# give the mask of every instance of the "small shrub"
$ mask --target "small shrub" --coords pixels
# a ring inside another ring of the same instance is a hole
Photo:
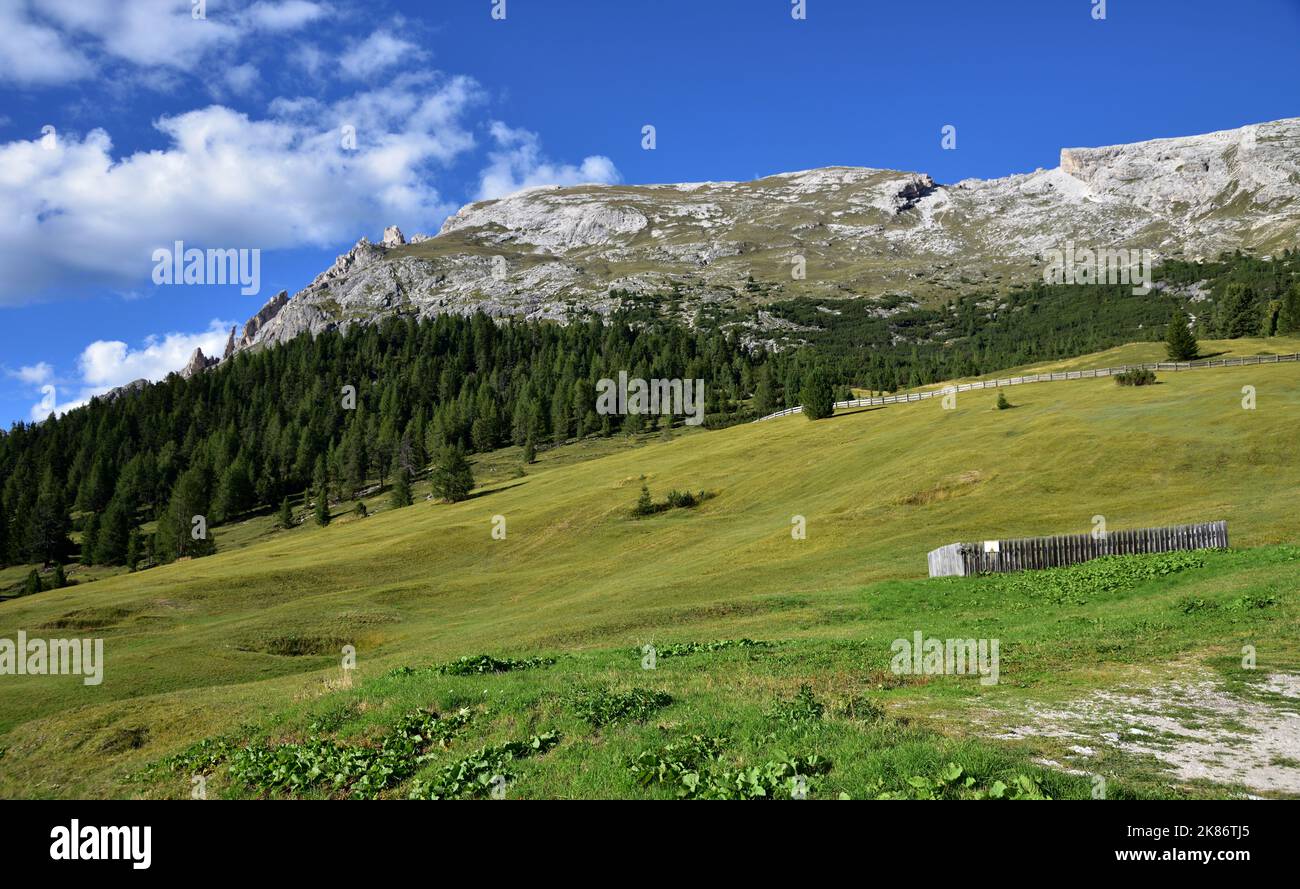
[[[1007,399],[1004,392],[999,392],[996,404],[996,408],[999,410],[1005,410],[1011,408],[1012,404]]]
[[[1125,371],[1115,375],[1114,378],[1117,384],[1121,386],[1140,386],[1151,385],[1156,382],[1156,376],[1153,370],[1138,368]]]

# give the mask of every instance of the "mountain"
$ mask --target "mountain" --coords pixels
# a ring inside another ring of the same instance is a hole
[[[378,245],[364,238],[291,299],[282,291],[246,324],[237,350],[394,313],[428,316],[451,312],[567,319],[590,311],[607,314],[630,295],[671,294],[688,319],[703,304],[734,308],[788,298],[907,296],[923,304],[975,289],[1030,282],[1042,277],[1044,252],[1074,242],[1078,247],[1151,249],[1159,257],[1195,258],[1243,247],[1265,252],[1296,244],[1300,233],[1300,117],[1201,135],[1098,148],[1064,148],[1058,167],[997,179],[938,184],[928,174],[853,167],[832,167],[776,175],[749,182],[532,188],[501,199],[472,203],[445,221],[438,235],[407,238],[392,226]],[[797,256],[806,264],[802,280],[794,275]]]

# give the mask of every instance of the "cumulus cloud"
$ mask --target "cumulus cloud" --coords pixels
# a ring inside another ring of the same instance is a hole
[[[388,86],[325,104],[313,99],[281,99],[272,103],[269,116],[258,120],[220,104],[157,120],[155,126],[168,143],[165,148],[114,158],[110,133],[103,130],[0,145],[0,250],[0,305],[20,303],[91,284],[128,288],[149,280],[153,250],[180,239],[195,247],[275,249],[335,245],[395,222],[413,230],[427,229],[453,209],[431,183],[431,172],[475,146],[463,115],[481,98],[479,86],[470,78],[426,74],[398,77]],[[355,134],[355,149],[344,145],[345,126]]]
[[[329,8],[323,4],[306,0],[285,0],[277,3],[259,0],[246,10],[243,19],[256,28],[274,32],[295,30],[325,17]]]
[[[54,414],[61,414],[87,403],[95,396],[139,379],[157,381],[184,366],[195,348],[201,348],[206,355],[221,355],[233,322],[213,318],[206,331],[194,333],[173,332],[158,336],[149,336],[135,349],[124,342],[99,340],[87,345],[78,359],[79,384],[74,384],[65,401],[60,401],[60,390],[50,381],[53,371],[45,361],[31,368],[23,368],[19,373],[43,367],[44,376],[34,372],[25,382],[40,383],[41,399],[31,406],[30,416],[36,422]]]
[[[53,374],[53,367],[46,362],[40,362],[35,365],[25,366],[16,371],[6,371],[9,375],[25,383],[33,385],[39,385],[49,382]]]
[[[27,4],[21,0],[0,0],[0,80],[39,85],[56,84],[79,80],[90,75],[94,68],[89,58],[81,51],[68,43],[57,29],[32,20],[28,15]]]
[[[108,60],[147,68],[160,67],[184,71],[206,70],[208,57],[215,50],[232,47],[258,33],[272,34],[295,30],[325,17],[331,10],[326,4],[304,0],[258,0],[250,5],[237,3],[213,4],[206,17],[196,20],[189,0],[0,0],[0,79],[29,85],[52,85],[80,80],[93,74]]]
[[[579,165],[553,163],[542,156],[538,136],[530,131],[512,128],[498,121],[491,124],[490,130],[498,150],[488,153],[489,164],[480,174],[479,200],[499,198],[522,189],[546,185],[607,184],[618,182],[621,178],[614,164],[608,157],[597,155],[589,156]]]
[[[364,40],[354,45],[340,56],[340,66],[344,74],[357,80],[366,80],[396,65],[409,65],[424,58],[425,54],[416,44],[383,30],[377,30]]]

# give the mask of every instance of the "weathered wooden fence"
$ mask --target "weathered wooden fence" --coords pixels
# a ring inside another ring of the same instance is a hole
[[[1208,523],[1108,532],[1103,537],[1084,534],[987,541],[975,543],[956,543],[937,548],[928,554],[930,577],[971,575],[991,572],[1000,573],[1058,567],[1086,561],[1103,556],[1151,553],[1209,548],[1227,548],[1228,540],[1226,521]]]
[[[1237,358],[1213,359],[1190,362],[1166,362],[1128,365],[1099,369],[1038,374],[961,384],[937,389],[836,402],[835,409],[885,405],[920,401],[943,396],[948,393],[997,388],[1031,383],[1092,378],[1113,376],[1130,370],[1145,369],[1154,371],[1171,372],[1208,368],[1280,363],[1300,360],[1300,353],[1283,355],[1245,356]],[[802,412],[802,406],[795,406],[760,418],[754,423]]]

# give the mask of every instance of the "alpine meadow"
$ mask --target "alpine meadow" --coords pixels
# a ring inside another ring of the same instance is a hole
[[[0,798],[61,807],[21,813],[12,848],[43,863],[111,859],[166,873],[197,860],[216,831],[296,876],[294,854],[337,829],[319,807],[250,805],[295,800],[1161,801],[1159,810],[1004,807],[945,844],[975,855],[1012,840],[1034,863],[1138,860],[1247,861],[1281,854],[1284,822],[1246,801],[1300,799],[1300,120],[1293,105],[1300,13],[1278,0],[1247,0],[1243,7],[1087,0],[978,9],[961,4],[741,3],[470,3],[140,0],[90,9],[37,0],[0,9],[0,278],[0,399],[8,428],[0,431]],[[376,804],[339,851],[423,842],[410,811]],[[920,826],[877,854],[902,864],[933,855],[936,833]],[[1209,55],[1138,64],[1134,47],[1196,47]],[[247,800],[238,818],[172,802]],[[872,806],[865,824],[893,831],[897,816]]]

